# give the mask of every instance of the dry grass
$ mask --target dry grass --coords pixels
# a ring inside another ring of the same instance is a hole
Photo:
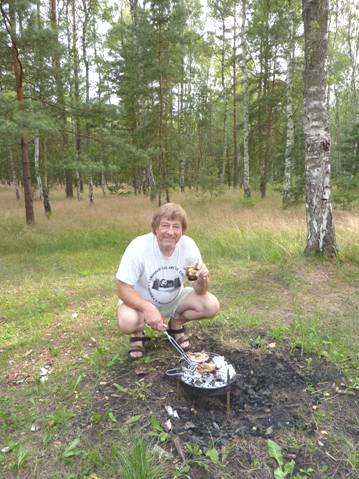
[[[196,226],[206,231],[219,231],[232,227],[236,227],[242,230],[252,230],[272,232],[298,232],[305,235],[306,226],[304,205],[295,207],[285,210],[281,209],[281,200],[279,194],[271,194],[264,202],[254,193],[254,207],[241,206],[242,192],[229,191],[219,198],[210,199],[188,192],[184,194],[178,193],[173,193],[171,200],[182,204],[188,213],[190,227]],[[51,191],[51,202],[53,213],[50,221],[46,219],[41,202],[36,198],[34,204],[36,224],[42,227],[57,229],[80,229],[84,227],[98,227],[125,226],[135,230],[148,230],[151,216],[157,206],[156,202],[150,202],[148,198],[141,195],[137,196],[120,196],[108,194],[104,197],[99,189],[95,189],[95,204],[90,206],[85,192],[79,202],[76,198],[66,199],[63,190],[59,188]],[[351,237],[355,242],[359,235],[359,211],[346,211],[334,210],[334,219],[339,240]],[[12,188],[1,186],[0,191],[0,216],[7,220],[24,221],[24,201],[17,202]]]
[[[51,202],[53,213],[50,222],[45,218],[40,200],[34,200],[35,219],[37,225],[43,226],[51,224],[53,228],[81,228],[85,226],[102,227],[115,225],[147,230],[152,213],[157,207],[156,203],[143,196],[132,196],[124,197],[108,194],[104,197],[99,189],[95,193],[95,204],[91,206],[84,195],[79,202],[76,198],[70,199],[65,199],[63,190],[51,190]],[[258,229],[272,231],[281,231],[291,229],[303,229],[305,225],[304,212],[302,207],[284,211],[279,208],[275,201],[258,202],[253,208],[242,207],[240,203],[241,193],[228,192],[218,200],[214,199],[210,200],[190,193],[183,194],[173,193],[171,200],[182,204],[186,210],[189,217],[190,226],[197,225],[207,230],[209,229],[219,231],[228,227],[236,226],[242,229]],[[0,192],[0,213],[3,218],[21,221],[24,217],[24,206],[23,201],[17,202],[13,191],[7,187],[1,187]]]

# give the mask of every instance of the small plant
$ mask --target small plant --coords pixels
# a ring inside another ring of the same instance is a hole
[[[271,333],[273,340],[278,341],[282,341],[286,339],[288,334],[288,327],[286,326],[276,326],[272,328]]]
[[[155,432],[154,435],[158,436],[159,439],[162,443],[167,441],[169,438],[169,434],[165,431],[164,430],[159,420],[156,418],[152,416],[150,419],[150,423],[152,427]]]
[[[250,208],[254,208],[256,205],[256,200],[252,197],[245,197],[244,195],[244,197],[240,199],[239,204],[241,207]]]
[[[191,442],[186,442],[185,444],[188,451],[191,457],[199,457],[203,455],[203,453],[199,445],[190,443]]]
[[[294,460],[285,463],[283,457],[282,448],[275,442],[269,439],[267,441],[267,449],[269,456],[275,460],[278,466],[274,472],[274,479],[283,479],[287,477],[287,476],[291,477],[295,467],[295,463]]]
[[[62,407],[56,409],[54,413],[48,416],[49,422],[50,427],[55,428],[62,425],[66,424],[66,423],[73,415],[71,412],[66,409]]]
[[[72,457],[79,456],[83,454],[83,452],[78,446],[80,442],[80,438],[76,438],[66,447],[63,453],[63,458],[67,459]]]
[[[130,443],[130,447],[123,447],[117,451],[117,457],[120,467],[119,476],[122,479],[166,479],[168,476],[163,465],[164,464],[158,464],[158,460],[153,451],[153,444],[147,442],[142,438],[136,438]]]
[[[19,469],[23,466],[26,461],[28,457],[28,454],[25,448],[21,443],[18,447],[17,454],[17,468]]]
[[[214,446],[206,451],[206,457],[208,457],[214,465],[219,463],[219,453],[218,451]]]
[[[151,383],[146,383],[142,381],[137,381],[132,387],[131,389],[126,387],[124,387],[116,383],[112,384],[118,391],[126,394],[134,399],[144,401],[148,392],[152,385]]]

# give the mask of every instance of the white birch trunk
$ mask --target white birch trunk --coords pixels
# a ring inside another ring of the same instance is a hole
[[[181,61],[182,77],[180,87],[180,92],[178,104],[179,120],[179,127],[180,135],[182,140],[182,144],[180,148],[179,157],[179,181],[180,191],[184,193],[185,187],[185,144],[186,138],[184,120],[184,60],[182,57]]]
[[[236,67],[237,57],[237,31],[236,24],[237,20],[236,15],[236,3],[234,3],[233,18],[233,30],[232,59],[232,100],[233,110],[232,115],[233,119],[232,123],[233,151],[233,187],[236,188],[239,183],[239,157],[238,153],[237,130],[237,83],[237,71]]]
[[[293,154],[294,136],[293,107],[293,100],[292,96],[293,92],[293,75],[294,59],[293,22],[291,17],[290,22],[289,45],[287,55],[286,102],[287,125],[286,142],[284,165],[284,172],[283,187],[282,202],[284,208],[288,207],[291,195],[292,158]]]
[[[223,152],[221,178],[221,182],[223,183],[225,182],[225,178],[227,162],[228,140],[227,139],[227,123],[228,125],[227,116],[227,106],[228,102],[227,87],[225,77],[225,61],[226,63],[225,54],[226,47],[225,34],[226,29],[225,22],[225,15],[223,11],[222,16],[222,42],[221,65],[221,82],[223,94],[223,110],[224,108],[223,117]]]
[[[327,79],[326,69],[327,47],[328,0],[302,0],[302,10],[304,22],[305,48],[304,95],[304,126],[305,160],[306,202],[307,224],[307,231],[306,254],[336,255],[336,247],[335,232],[332,215],[330,176],[330,140],[326,107],[325,87]]]
[[[104,170],[103,166],[102,165],[101,176],[101,187],[103,195],[104,197],[106,194],[105,188],[106,184]]]
[[[247,48],[246,25],[246,0],[242,0],[242,26],[241,30],[242,42],[242,61],[243,83],[243,188],[246,198],[251,196],[249,177],[249,150],[248,146],[249,130],[249,110],[248,87],[248,79],[247,56]]]

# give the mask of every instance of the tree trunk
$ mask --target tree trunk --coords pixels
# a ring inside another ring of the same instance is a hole
[[[23,69],[18,50],[16,35],[16,20],[14,6],[10,1],[10,10],[8,16],[1,4],[0,3],[0,8],[6,30],[11,40],[11,49],[15,78],[17,99],[19,103],[20,110],[24,109],[23,75]],[[20,143],[22,156],[23,181],[24,189],[25,209],[26,223],[29,225],[35,223],[32,194],[31,176],[29,156],[28,145],[29,144],[23,134],[20,139]]]
[[[304,125],[305,159],[306,203],[307,223],[307,240],[305,250],[306,254],[335,255],[337,251],[334,225],[332,215],[330,176],[330,140],[326,107],[325,87],[327,80],[326,66],[327,54],[328,16],[328,0],[302,0],[302,12],[304,23],[304,30],[305,46],[304,51],[305,59],[304,82]]]
[[[287,73],[286,96],[287,129],[286,138],[286,143],[284,163],[284,176],[283,187],[282,202],[284,209],[289,206],[291,191],[291,183],[292,163],[294,139],[293,105],[293,100],[292,96],[293,90],[293,79],[294,55],[294,44],[293,35],[294,27],[292,18],[289,19],[290,24],[289,31],[289,42],[287,56]]]
[[[250,197],[251,193],[249,179],[249,150],[248,146],[249,130],[249,110],[248,79],[247,56],[246,15],[246,0],[242,0],[242,27],[241,31],[242,43],[242,61],[243,83],[243,189],[246,197]]]
[[[269,81],[270,69],[269,65],[271,54],[270,56],[269,33],[269,1],[267,0],[266,13],[265,38],[264,39],[264,60],[263,58],[264,66],[263,91],[263,100],[265,104],[264,109],[264,115],[265,127],[263,128],[264,132],[264,149],[262,145],[260,165],[260,188],[261,198],[265,198],[268,178],[268,167],[270,150],[271,134],[271,110],[270,101],[271,101],[269,89]]]
[[[159,177],[158,200],[158,205],[161,206],[162,202],[162,192],[165,185],[166,178],[165,167],[165,147],[164,143],[165,125],[165,82],[162,73],[162,50],[161,25],[160,23],[158,33],[158,62],[160,75],[159,80],[159,128],[158,132],[159,150],[158,163]]]
[[[8,147],[9,155],[10,167],[13,181],[15,189],[16,199],[18,202],[20,199],[20,195],[19,184],[17,176],[13,158],[13,153],[11,147]]]
[[[93,205],[94,203],[94,197],[93,184],[93,180],[91,175],[89,178],[89,201],[90,205]]]
[[[104,166],[102,164],[101,171],[101,187],[103,195],[104,196],[106,196],[106,192],[105,188],[106,186],[106,182],[104,170]]]
[[[84,16],[81,41],[82,45],[83,61],[85,65],[85,83],[86,101],[86,105],[89,105],[90,99],[89,67],[89,62],[87,53],[88,41],[88,24],[90,19],[91,9],[91,2],[87,2],[86,0],[82,0],[82,4],[84,13]],[[94,204],[94,197],[93,178],[91,173],[89,179],[89,201],[90,205]],[[85,148],[87,152],[88,150],[90,134],[90,128],[88,120],[86,118],[85,125],[85,131],[86,133]]]
[[[52,212],[49,197],[48,177],[47,170],[47,150],[46,141],[44,141],[43,144],[43,164],[44,170],[42,186],[43,184],[43,202],[45,214],[48,219],[50,218]]]
[[[185,187],[185,149],[186,137],[185,130],[184,94],[184,60],[182,56],[181,63],[181,79],[179,101],[178,109],[179,119],[179,130],[180,136],[182,143],[179,154],[179,181],[180,191],[184,193]]]
[[[77,24],[76,15],[75,0],[71,0],[72,24],[72,46],[71,50],[73,65],[73,105],[77,111],[80,105],[79,74],[79,57],[77,47]],[[81,145],[80,122],[79,115],[77,112],[75,115],[74,124],[75,146],[75,155],[77,166],[80,162],[81,150]],[[76,170],[76,177],[77,197],[78,201],[80,198],[80,192],[83,191],[83,187],[80,173],[78,167]]]
[[[221,81],[223,97],[223,144],[222,161],[221,178],[221,182],[224,183],[225,179],[227,163],[228,148],[227,131],[227,123],[228,125],[227,116],[227,108],[228,101],[227,88],[225,74],[225,66],[226,62],[225,53],[226,42],[225,35],[226,31],[225,18],[225,11],[221,12],[222,28],[222,39],[221,62]]]
[[[40,201],[42,200],[43,190],[42,182],[40,172],[40,164],[39,166],[40,158],[40,140],[38,135],[37,135],[34,140],[34,157],[35,169],[37,184],[38,191],[39,193],[39,197]]]
[[[233,117],[232,133],[233,139],[233,187],[236,188],[239,183],[239,162],[238,153],[237,130],[237,88],[236,90],[237,74],[236,69],[237,53],[236,34],[237,36],[236,27],[236,3],[234,3],[233,24],[233,29],[232,64],[232,82],[233,80],[232,89]]]
[[[62,140],[62,148],[60,153],[62,157],[62,162],[65,163],[65,158],[68,147],[68,139],[66,130],[67,128],[67,116],[64,98],[64,88],[63,84],[62,73],[59,50],[58,28],[57,21],[57,0],[50,0],[50,21],[51,29],[53,33],[56,46],[52,55],[52,62],[54,66],[55,73],[56,91],[58,106],[60,113],[61,130]],[[65,190],[66,198],[73,198],[73,183],[72,172],[64,164]]]

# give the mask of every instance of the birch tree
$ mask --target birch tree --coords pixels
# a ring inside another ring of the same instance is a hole
[[[304,130],[306,205],[307,227],[307,239],[305,251],[308,254],[335,255],[337,250],[334,225],[332,215],[330,175],[330,137],[328,129],[325,89],[327,78],[326,68],[328,27],[328,0],[302,0],[302,12],[304,24],[304,54],[305,58],[304,81]]]
[[[232,108],[233,106],[232,114],[232,126],[233,148],[233,187],[236,188],[239,183],[239,157],[238,150],[237,127],[237,20],[236,16],[237,16],[236,0],[234,0],[233,9],[233,32],[232,55]]]
[[[284,164],[283,194],[282,196],[283,208],[288,208],[289,204],[291,192],[291,184],[292,162],[293,158],[294,136],[293,105],[293,79],[294,57],[294,24],[292,15],[290,15],[289,22],[289,40],[286,54],[287,60],[286,96],[287,129],[286,136],[286,142]]]
[[[246,21],[246,0],[242,0],[242,22],[241,31],[242,53],[242,62],[243,84],[243,189],[246,197],[250,197],[251,193],[249,179],[249,150],[248,146],[249,130],[249,107],[248,78],[247,55],[247,44]]]

